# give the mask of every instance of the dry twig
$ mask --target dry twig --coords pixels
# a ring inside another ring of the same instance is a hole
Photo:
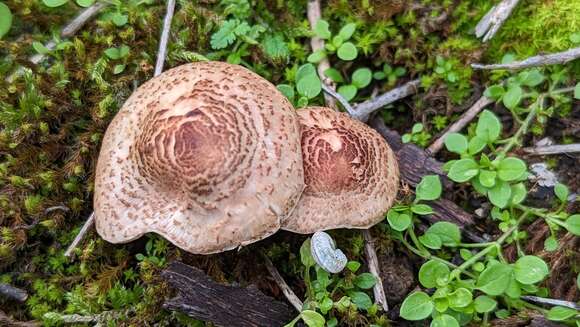
[[[373,291],[375,302],[381,306],[384,312],[388,312],[389,308],[386,295],[382,281],[379,267],[379,263],[373,241],[369,228],[362,231],[365,242],[365,254],[367,258],[368,262],[369,272],[375,276],[376,282]]]
[[[164,20],[162,33],[160,39],[159,46],[155,68],[154,75],[156,76],[162,73],[166,55],[167,47],[171,25],[172,19],[174,14],[175,6],[175,0],[167,0],[166,14]]]
[[[481,112],[483,108],[494,102],[485,96],[482,96],[479,100],[475,102],[471,108],[470,108],[455,122],[436,140],[427,148],[428,152],[433,155],[440,151],[443,146],[446,137],[451,133],[459,132],[461,130],[468,124]]]
[[[0,311],[0,326],[7,327],[40,327],[42,323],[35,321],[29,321],[27,322],[17,321],[8,316],[6,313],[1,310]]]
[[[546,304],[554,306],[561,306],[571,308],[576,310],[580,310],[580,304],[573,302],[555,299],[545,298],[534,296],[529,296],[525,295],[521,297],[522,299],[528,301],[542,304]]]
[[[366,122],[371,114],[375,111],[389,104],[413,94],[417,93],[417,90],[420,84],[420,80],[416,79],[418,80],[413,80],[401,86],[391,90],[377,97],[358,104],[355,107],[355,115],[352,117],[365,122]]]
[[[548,155],[566,153],[573,153],[580,152],[580,143],[575,143],[577,144],[555,145],[532,147],[523,148],[523,151],[531,155]]]
[[[89,217],[77,235],[73,241],[69,246],[65,252],[64,255],[66,258],[70,258],[72,256],[73,252],[79,244],[83,241],[87,234],[94,224],[94,211]]]
[[[302,301],[299,299],[280,274],[266,254],[262,253],[263,258],[267,269],[272,277],[287,299],[298,312],[301,312],[303,305]]]
[[[540,66],[559,64],[564,64],[573,60],[580,58],[580,47],[561,52],[543,55],[534,56],[521,61],[518,61],[506,64],[492,64],[488,65],[480,64],[470,64],[475,69],[493,70],[500,69],[516,70]]]
[[[480,21],[476,26],[475,33],[478,38],[483,37],[482,41],[486,42],[492,38],[497,32],[504,22],[509,16],[517,4],[518,4],[519,0],[503,0],[502,2],[492,7]]]
[[[308,20],[312,30],[314,30],[316,24],[321,18],[321,8],[319,0],[309,0],[307,4],[307,14]],[[330,66],[329,60],[325,56],[318,64],[317,71],[323,85],[325,85],[334,90],[336,86],[333,81],[326,77],[324,73]],[[310,42],[311,46],[313,52],[324,49],[325,48],[325,44],[324,40],[320,38],[315,35],[311,38]],[[336,104],[333,97],[325,93],[325,101],[326,105],[336,110]]]

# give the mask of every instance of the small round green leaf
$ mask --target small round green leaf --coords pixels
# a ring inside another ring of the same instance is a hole
[[[321,82],[317,75],[309,75],[302,78],[297,82],[296,87],[299,94],[311,99],[317,96],[321,91]]]
[[[310,63],[308,63],[299,67],[296,73],[295,80],[296,81],[298,81],[305,77],[312,75],[316,75],[317,74],[316,69],[314,65]]]
[[[289,101],[293,102],[294,101],[295,93],[294,88],[291,86],[287,84],[279,84],[278,86],[277,84],[277,88]]]
[[[311,63],[317,63],[319,62],[326,57],[326,52],[322,49],[320,49],[312,53],[307,57],[307,61]]]
[[[325,39],[329,39],[331,35],[329,28],[329,24],[325,20],[319,19],[315,25],[314,30],[315,34],[320,38]]]
[[[340,46],[337,52],[338,57],[342,60],[349,61],[354,60],[357,56],[358,53],[356,48],[353,43],[349,42],[346,42]]]
[[[506,290],[509,284],[512,277],[512,268],[508,265],[500,263],[496,263],[488,266],[479,276],[475,287],[489,295],[495,296],[500,295]]]
[[[549,320],[556,321],[563,321],[571,318],[578,314],[578,311],[574,310],[575,309],[560,306],[556,306],[556,307],[551,308],[548,312],[546,316]]]
[[[94,2],[96,0],[76,0],[76,2],[79,6],[83,7],[87,7],[91,6]]]
[[[526,186],[522,183],[516,183],[518,184],[511,185],[511,203],[515,205],[521,203],[525,198],[527,194]]]
[[[500,161],[499,165],[497,168],[498,172],[498,176],[501,180],[506,181],[513,181],[521,178],[524,173],[526,173],[527,168],[525,162],[518,158],[512,157],[508,157]]]
[[[354,23],[350,23],[341,28],[338,35],[339,35],[343,38],[341,39],[345,40],[345,41],[351,38],[356,29],[356,24]]]
[[[343,85],[338,88],[337,92],[344,97],[346,101],[350,101],[351,100],[356,96],[357,92],[357,87],[351,84],[347,85]]]
[[[411,211],[419,215],[426,215],[433,214],[434,212],[432,208],[428,205],[424,204],[415,204],[411,206]]]
[[[563,184],[559,183],[557,183],[554,188],[555,195],[556,195],[558,199],[562,202],[566,202],[569,194],[569,190],[567,186]]]
[[[394,210],[389,210],[387,214],[387,220],[389,224],[394,230],[399,231],[403,231],[407,229],[411,224],[411,218],[408,214],[402,213],[404,214],[400,214]]]
[[[465,288],[458,288],[448,296],[449,306],[452,308],[457,309],[467,307],[472,302],[473,296],[471,292]]]
[[[353,73],[352,78],[352,84],[354,85],[359,89],[361,89],[369,85],[372,79],[372,72],[370,69],[366,68],[359,68]]]
[[[547,264],[540,258],[536,256],[528,255],[522,257],[517,260],[514,267],[514,271],[515,277],[517,281],[523,284],[534,284],[539,282],[543,280],[549,273],[549,269]]]
[[[407,320],[415,321],[424,319],[430,316],[433,310],[434,306],[432,301],[430,297],[426,293],[418,291],[420,292],[415,292],[408,296],[403,302],[400,309],[400,316]]]
[[[443,280],[448,278],[450,273],[448,266],[438,261],[430,260],[422,265],[419,271],[418,277],[420,282],[424,287],[429,288],[433,288],[437,286],[437,280],[439,279]]]
[[[373,287],[376,283],[376,278],[370,273],[363,273],[357,276],[356,276],[354,280],[354,284],[358,287],[362,289],[369,289]]]
[[[451,133],[446,137],[445,141],[445,145],[447,149],[451,152],[458,153],[456,154],[461,154],[466,152],[468,147],[468,142],[467,138],[463,135],[459,133]]]
[[[570,216],[569,216],[565,222],[565,226],[567,230],[571,233],[575,235],[580,236],[580,214],[575,214]]]
[[[475,310],[479,313],[484,313],[493,311],[497,306],[497,301],[490,297],[485,295],[481,295],[476,298],[474,302],[475,306]]]
[[[437,234],[424,234],[418,238],[421,243],[422,244],[426,247],[432,249],[441,249],[442,245],[442,241]]]
[[[476,135],[478,136],[487,142],[491,142],[495,141],[499,137],[501,130],[501,123],[498,117],[492,112],[488,110],[484,110],[480,116],[476,128]]]
[[[451,247],[456,246],[461,242],[461,233],[459,227],[455,224],[446,221],[437,222],[428,228],[425,234],[430,234],[437,235],[441,240],[443,245]]]
[[[351,299],[351,300],[359,309],[366,310],[370,309],[373,303],[371,299],[366,293],[358,291],[354,291],[356,292],[349,292],[348,294]]]
[[[484,95],[489,98],[492,99],[496,100],[501,98],[505,93],[505,92],[504,88],[500,85],[492,85],[485,90]]]
[[[460,325],[458,321],[452,316],[450,315],[445,314],[438,316],[431,321],[430,327],[459,327]]]
[[[509,87],[507,91],[504,95],[502,99],[504,105],[509,109],[513,109],[518,105],[522,98],[523,92],[520,86],[518,85],[514,85],[510,87]]]
[[[558,241],[554,236],[549,236],[544,242],[544,249],[549,252],[552,252],[557,250],[559,246],[559,242]]]
[[[475,136],[469,140],[468,147],[468,152],[469,154],[474,155],[480,152],[485,148],[487,144],[485,139],[481,137],[477,136]]]
[[[8,6],[1,2],[0,3],[0,39],[6,34],[8,33],[11,27],[12,23],[12,15],[11,11]]]
[[[448,174],[449,178],[456,182],[465,182],[476,176],[479,172],[479,167],[477,163],[472,159],[466,158],[468,159],[461,159],[456,161],[451,167]]]
[[[44,4],[48,7],[52,7],[52,8],[61,6],[67,3],[69,1],[67,0],[42,0]]]
[[[341,74],[337,69],[333,68],[329,68],[324,71],[324,75],[328,77],[333,81],[337,83],[343,83],[344,81],[344,80]]]
[[[494,187],[488,190],[488,196],[491,203],[496,206],[500,208],[506,207],[509,202],[511,198],[511,188],[509,184],[505,182],[501,181],[497,181]]]
[[[310,310],[305,310],[300,313],[300,315],[305,324],[309,327],[324,327],[325,322],[325,318],[320,314],[314,311]]]
[[[487,170],[485,169],[481,169],[479,174],[478,176],[480,184],[485,187],[490,188],[494,186],[496,182],[496,176],[498,174],[494,171]]]
[[[416,186],[416,198],[419,200],[434,200],[440,197],[442,190],[441,182],[438,175],[427,175],[422,178],[420,183]]]

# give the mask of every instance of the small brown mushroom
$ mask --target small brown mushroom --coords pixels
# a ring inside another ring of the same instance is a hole
[[[306,188],[296,208],[288,219],[284,220],[282,228],[294,232],[306,234],[318,231],[339,228],[369,228],[382,220],[387,210],[391,207],[398,191],[399,179],[399,170],[393,151],[379,134],[366,125],[343,114],[324,107],[310,107],[297,111],[301,127],[302,150]]]
[[[136,90],[122,107],[108,128],[104,137],[96,171],[94,206],[97,232],[106,240],[115,243],[128,242],[148,232],[156,232],[186,251],[202,254],[220,252],[262,239],[275,232],[297,203],[304,186],[298,119],[291,104],[271,83],[242,67],[219,62],[201,62],[181,66],[169,70],[147,82]]]

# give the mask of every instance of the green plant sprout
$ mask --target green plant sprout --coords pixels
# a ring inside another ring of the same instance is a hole
[[[363,67],[357,69],[353,72],[350,81],[351,81],[348,85],[339,71],[333,68],[329,68],[323,73],[328,77],[335,83],[339,84],[338,93],[343,96],[345,100],[349,101],[355,98],[359,90],[365,88],[371,83],[372,79],[372,72],[369,68]]]
[[[387,85],[390,86],[394,86],[398,78],[404,76],[406,73],[406,69],[403,67],[398,67],[394,68],[389,65],[390,64],[385,63],[382,70],[377,72],[373,73],[373,78],[377,80],[387,80]]]
[[[301,319],[308,327],[338,326],[340,318],[344,316],[348,317],[360,310],[365,312],[379,324],[383,322],[383,318],[376,317],[378,310],[378,306],[372,302],[371,297],[364,291],[372,289],[376,282],[375,277],[370,273],[356,273],[362,265],[356,261],[349,261],[343,276],[329,273],[317,265],[310,251],[310,239],[307,239],[300,248],[300,257],[303,267],[303,276],[307,291],[303,310],[295,319],[284,327],[292,327]],[[313,269],[317,278],[313,280],[311,276]]]
[[[321,81],[316,71],[314,65],[308,63],[299,67],[293,77],[295,85],[285,84],[278,85],[277,88],[297,107],[303,107],[308,105],[309,101],[317,96],[321,93]],[[299,96],[296,100],[296,92]]]
[[[408,320],[421,320],[432,317],[432,326],[457,326],[473,321],[487,325],[491,313],[501,314],[500,302],[514,308],[530,307],[546,313],[548,310],[540,309],[519,299],[522,294],[534,294],[545,295],[547,290],[537,286],[549,273],[549,268],[541,258],[518,251],[518,258],[515,263],[508,263],[502,253],[503,245],[517,243],[520,236],[518,230],[521,224],[533,217],[546,217],[548,223],[555,217],[569,216],[563,220],[558,220],[560,225],[575,235],[580,235],[580,215],[567,215],[559,210],[547,214],[520,204],[514,204],[510,209],[500,212],[508,218],[503,233],[496,241],[480,243],[462,243],[459,226],[449,222],[438,222],[432,225],[420,236],[416,236],[414,223],[417,216],[426,215],[433,213],[431,206],[422,202],[437,199],[441,193],[441,185],[438,175],[425,176],[417,186],[415,199],[411,204],[395,206],[388,211],[387,220],[395,236],[413,253],[427,260],[421,267],[419,274],[419,282],[424,288],[436,290],[432,295],[422,291],[412,292],[403,302],[400,311],[401,316]],[[458,251],[463,262],[457,266],[432,251]]]
[[[427,146],[428,143],[432,136],[425,129],[423,123],[416,123],[412,126],[411,133],[406,133],[402,135],[402,143],[408,143],[412,142],[419,145],[423,147]]]
[[[307,61],[313,63],[317,63],[332,54],[336,54],[338,58],[344,61],[351,61],[357,59],[358,51],[355,45],[349,41],[353,35],[356,29],[356,23],[351,23],[344,25],[334,37],[329,28],[329,24],[326,20],[319,19],[314,28],[314,32],[316,36],[324,40],[328,40],[324,49],[319,49],[308,56]]]

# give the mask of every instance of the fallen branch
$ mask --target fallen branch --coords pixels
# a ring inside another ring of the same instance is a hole
[[[329,95],[337,100],[344,108],[348,113],[350,116],[354,116],[356,113],[352,106],[348,103],[348,101],[333,89],[325,84],[321,82],[321,86],[323,90],[326,94],[324,96]]]
[[[507,19],[517,4],[518,4],[519,0],[504,0],[491,8],[475,27],[475,33],[477,38],[483,37],[482,41],[486,42],[492,38],[497,32],[503,24]]]
[[[295,317],[293,309],[284,303],[263,294],[258,289],[253,287],[243,288],[219,284],[211,280],[204,272],[197,268],[189,266],[179,262],[172,262],[167,269],[162,272],[161,276],[178,292],[177,296],[165,302],[163,308],[170,310],[178,310],[196,319],[211,322],[218,326],[244,327],[267,326],[282,326]]]
[[[543,55],[534,56],[521,61],[518,61],[506,64],[492,64],[488,65],[480,64],[470,64],[475,69],[493,70],[500,69],[516,70],[533,67],[549,65],[560,64],[564,64],[570,61],[580,58],[580,47],[561,52]]]
[[[265,265],[270,274],[286,298],[294,307],[298,312],[302,312],[303,305],[302,301],[299,299],[280,274],[266,254],[262,253]]]
[[[74,251],[82,241],[83,241],[87,234],[94,224],[94,212],[91,214],[73,241],[69,246],[65,252],[64,255],[66,258],[70,258],[72,255]]]
[[[355,107],[355,115],[352,117],[365,122],[366,122],[371,114],[375,111],[389,104],[413,94],[417,93],[418,88],[420,84],[420,80],[413,80],[401,86],[387,92],[377,97],[358,104]]]
[[[530,296],[526,295],[525,296],[521,296],[522,299],[528,301],[543,304],[547,304],[553,306],[561,306],[571,308],[576,310],[580,310],[580,304],[578,304],[574,302],[555,299],[546,298],[534,296]]]
[[[375,300],[375,303],[379,304],[384,311],[384,312],[388,312],[389,308],[385,291],[381,276],[379,267],[379,263],[374,245],[373,239],[369,229],[363,229],[362,232],[364,238],[365,244],[365,253],[367,260],[369,271],[374,277],[375,275],[376,282],[373,288],[373,292]]]
[[[0,326],[7,327],[40,327],[42,323],[35,321],[31,321],[25,322],[17,321],[8,316],[6,313],[1,310],[0,311]]]
[[[307,4],[307,17],[312,30],[314,30],[317,22],[321,19],[321,11],[320,0],[309,0]],[[318,64],[317,68],[318,74],[322,82],[322,84],[333,90],[337,87],[334,82],[323,73],[330,67],[329,59],[325,56]],[[314,34],[310,41],[312,52],[315,52],[319,50],[324,50],[325,46],[325,41]],[[336,109],[336,104],[333,97],[327,94],[324,95],[326,105],[331,108]]]
[[[164,19],[162,33],[160,39],[159,46],[155,68],[154,72],[154,76],[157,76],[162,73],[166,55],[167,50],[167,46],[170,32],[172,19],[174,14],[175,6],[175,0],[167,0],[166,14]]]
[[[450,126],[448,128],[441,136],[428,147],[427,150],[431,155],[434,155],[441,150],[444,144],[445,138],[451,133],[459,132],[466,126],[481,112],[483,108],[494,102],[485,96],[483,96],[478,100],[465,112],[462,115],[459,119]]]
[[[28,297],[28,293],[24,290],[4,283],[0,283],[0,295],[4,296],[6,298],[14,300],[21,303],[26,301]]]
[[[529,147],[523,148],[523,151],[531,155],[548,155],[566,153],[573,153],[580,152],[580,143],[575,143],[577,144],[555,145],[543,146],[533,147]]]

